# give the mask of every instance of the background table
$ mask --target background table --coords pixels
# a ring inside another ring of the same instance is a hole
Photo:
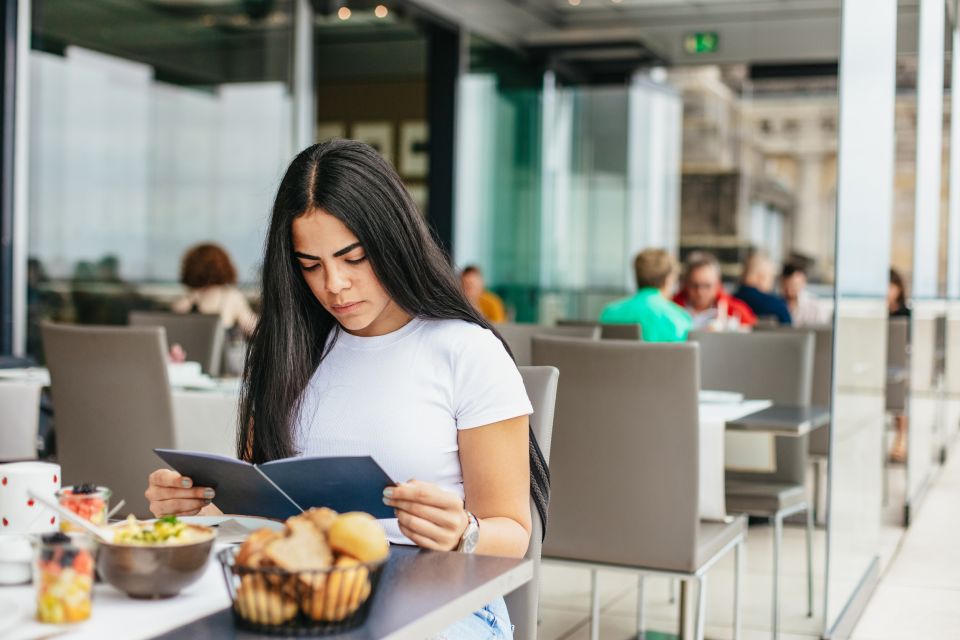
[[[728,420],[727,429],[737,431],[768,434],[778,436],[800,437],[827,424],[830,418],[829,409],[817,406],[807,407],[799,407],[780,405],[773,405],[759,411]]]

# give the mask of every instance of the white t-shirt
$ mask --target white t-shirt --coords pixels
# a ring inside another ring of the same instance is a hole
[[[464,497],[463,482],[458,450],[457,432],[532,413],[532,408],[516,365],[493,333],[468,321],[415,318],[399,330],[377,337],[359,337],[339,330],[333,347],[312,377],[304,394],[294,436],[298,453],[307,456],[370,455],[397,482],[415,479],[433,483]],[[394,520],[383,521],[390,541],[410,544]]]

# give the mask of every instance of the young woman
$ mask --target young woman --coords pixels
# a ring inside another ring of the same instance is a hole
[[[546,487],[527,422],[532,409],[518,371],[497,333],[464,298],[453,272],[394,170],[370,146],[350,141],[332,141],[305,149],[291,164],[278,190],[267,241],[263,270],[263,311],[251,342],[242,395],[238,451],[243,458],[256,463],[296,455],[372,455],[393,479],[408,481],[385,491],[384,501],[395,509],[397,519],[383,522],[390,541],[434,549],[522,557],[529,543],[531,485],[538,500]],[[208,513],[215,494],[168,469],[152,473],[146,494],[154,515]],[[450,638],[510,637],[510,623],[501,598],[446,632]],[[531,483],[531,459],[537,482]]]

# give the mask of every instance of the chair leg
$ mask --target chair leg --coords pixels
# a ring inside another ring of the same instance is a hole
[[[782,515],[778,512],[774,517],[773,563],[772,615],[771,639],[778,640],[779,636],[779,613],[780,575],[781,546],[783,527],[783,522]]]
[[[814,598],[813,589],[813,542],[812,542],[814,523],[813,509],[808,507],[807,511],[806,528],[807,573],[808,618],[813,616],[813,602]]]
[[[695,620],[695,627],[694,636],[695,640],[704,640],[705,627],[706,594],[707,580],[707,576],[703,575],[696,579],[697,597],[697,610]]]
[[[591,609],[590,640],[599,640],[600,610],[599,578],[597,569],[591,569]]]
[[[645,626],[644,621],[644,575],[638,576],[637,593],[636,627],[637,635],[637,640],[642,640],[644,637],[644,630]]]
[[[734,549],[734,560],[735,564],[734,571],[734,583],[733,604],[734,608],[733,615],[733,640],[739,640],[741,633],[741,610],[740,601],[743,565],[744,542],[739,542]]]

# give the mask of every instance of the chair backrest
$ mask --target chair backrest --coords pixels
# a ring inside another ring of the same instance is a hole
[[[591,341],[539,336],[533,339],[534,364],[556,366],[560,372],[551,454],[551,499],[544,557],[681,571],[694,571],[699,523],[699,481],[698,368],[697,345],[687,343],[665,344],[619,341]]]
[[[590,339],[599,339],[599,326],[594,324],[553,326],[536,324],[502,323],[496,325],[496,329],[509,345],[518,366],[528,366],[532,364],[531,349],[531,341],[534,335],[546,335]]]
[[[909,385],[909,317],[893,317],[888,322],[887,345],[887,362],[888,372],[900,372],[900,377],[889,379],[886,385],[886,409],[893,412],[904,413],[906,409],[906,401]]]
[[[795,330],[790,332],[768,331],[747,334],[733,333],[691,332],[690,339],[700,343],[701,370],[701,385],[703,389],[740,392],[750,399],[766,399],[778,404],[803,407],[811,405],[814,362],[814,332],[807,330]],[[727,478],[758,480],[788,483],[804,483],[808,454],[808,437],[776,437],[776,471],[769,473],[750,473],[728,472]]]
[[[199,362],[204,373],[217,377],[220,372],[225,331],[221,324],[219,315],[194,313],[182,314],[167,312],[131,311],[128,317],[130,326],[150,326],[163,327],[166,331],[166,338],[169,345],[178,344],[185,350],[188,360]]]
[[[604,340],[629,340],[638,341],[642,339],[642,332],[641,325],[637,324],[602,324],[600,327],[600,338]]]
[[[542,547],[542,522],[531,500],[532,525],[530,542],[525,558],[532,560],[534,565],[534,577],[529,583],[509,594],[505,598],[512,623],[515,627],[514,636],[515,640],[535,640],[537,635],[537,621],[538,615],[540,562]],[[560,371],[553,367],[541,367],[525,366],[519,368],[534,411],[531,421],[531,425],[545,459],[549,464],[557,386]]]
[[[833,330],[832,325],[798,328],[785,326],[757,328],[761,331],[769,332],[792,333],[806,331],[813,331],[815,341],[811,397],[811,402],[813,406],[829,407],[831,400],[832,366],[833,358]],[[810,454],[821,456],[828,456],[830,425],[813,430],[809,436],[809,445],[808,450]]]
[[[113,501],[126,500],[125,512],[148,517],[148,505],[143,494],[149,473],[162,464],[152,450],[157,447],[172,448],[174,444],[172,400],[166,365],[166,343],[162,327],[104,327],[43,324],[42,331],[45,355],[51,378],[51,389],[55,412],[58,460],[61,465],[64,484],[91,482],[107,486],[113,490]]]

